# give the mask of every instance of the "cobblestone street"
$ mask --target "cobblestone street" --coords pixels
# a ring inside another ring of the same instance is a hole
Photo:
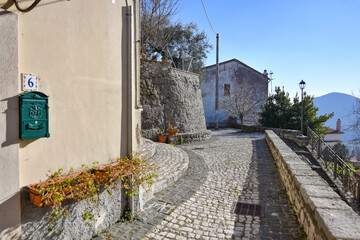
[[[246,239],[302,239],[301,231],[298,226],[293,212],[288,203],[285,192],[263,135],[256,133],[240,133],[236,130],[213,131],[213,138],[209,141],[181,146],[189,155],[189,169],[177,182],[159,194],[146,204],[143,212],[138,216],[134,222],[120,223],[113,226],[107,232],[96,239],[103,239],[107,234],[114,239]],[[262,205],[264,216],[255,216],[235,214],[234,209],[237,202]]]

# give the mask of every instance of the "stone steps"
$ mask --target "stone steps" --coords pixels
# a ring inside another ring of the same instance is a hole
[[[142,148],[153,148],[142,151],[149,154],[147,155],[150,156],[153,150],[154,153],[151,158],[148,158],[149,164],[153,165],[156,172],[154,178],[154,182],[150,188],[144,185],[140,187],[139,192],[140,210],[142,211],[145,203],[154,197],[154,195],[160,192],[168,187],[178,180],[185,173],[188,168],[189,163],[189,159],[187,153],[179,148],[168,144],[158,143],[151,142],[150,140],[146,140],[146,146],[142,146]]]

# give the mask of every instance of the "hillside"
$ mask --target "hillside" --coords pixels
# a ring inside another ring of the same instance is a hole
[[[347,142],[354,138],[352,131],[348,130],[349,125],[353,122],[353,114],[355,106],[356,100],[352,95],[335,92],[314,98],[314,102],[315,106],[319,108],[318,115],[322,115],[328,113],[334,112],[334,117],[328,120],[324,125],[336,129],[336,123],[337,119],[340,119],[342,123],[342,131],[345,133],[341,136],[341,140],[346,143]]]

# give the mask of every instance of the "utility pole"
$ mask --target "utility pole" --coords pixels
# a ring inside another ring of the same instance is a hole
[[[184,52],[182,49],[182,56],[181,54],[182,60],[182,70],[184,70]]]
[[[218,129],[218,93],[219,69],[219,35],[217,32],[216,39],[216,76],[215,97],[215,129]]]

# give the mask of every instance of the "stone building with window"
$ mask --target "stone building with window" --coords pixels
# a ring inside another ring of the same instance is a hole
[[[219,82],[218,87],[219,99],[220,103],[225,97],[229,97],[245,88],[251,90],[252,96],[247,95],[246,97],[259,100],[264,103],[265,103],[268,93],[268,83],[269,79],[266,72],[262,73],[256,70],[236,59],[231,60],[219,63]],[[205,79],[201,85],[201,89],[205,115],[207,127],[210,128],[214,127],[215,123],[215,94],[216,72],[216,65],[213,65],[205,67]],[[231,126],[236,116],[230,119],[226,117],[224,111],[221,110],[221,104],[219,104],[218,121],[220,127],[226,127]],[[260,105],[259,103],[252,113],[244,117],[244,124],[249,125],[256,125],[258,117],[256,113],[260,110]]]

